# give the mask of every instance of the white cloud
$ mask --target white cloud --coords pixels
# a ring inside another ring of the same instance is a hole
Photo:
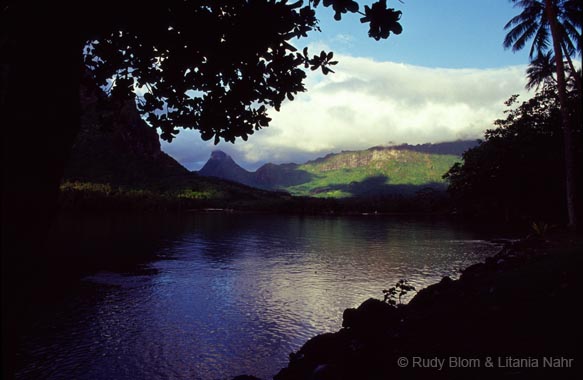
[[[423,143],[482,137],[485,130],[492,127],[493,120],[503,117],[504,101],[517,92],[526,100],[524,66],[490,69],[451,69],[429,68],[391,62],[379,62],[366,58],[337,55],[340,62],[335,68],[336,73],[326,76],[316,73],[310,73],[307,82],[308,92],[298,95],[293,102],[286,102],[279,112],[271,111],[272,122],[270,127],[257,132],[246,142],[240,141],[234,145],[221,143],[217,148],[188,134],[169,145],[164,144],[164,149],[191,169],[198,169],[213,149],[224,149],[246,168],[255,168],[263,162],[300,162],[332,152],[354,149],[361,149],[389,143]]]

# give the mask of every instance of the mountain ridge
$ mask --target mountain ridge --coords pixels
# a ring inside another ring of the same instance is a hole
[[[412,145],[406,144],[391,146],[375,146],[365,150],[345,151],[338,153],[330,153],[322,157],[300,164],[290,163],[280,164],[266,163],[254,172],[248,171],[239,166],[229,155],[219,150],[213,151],[209,160],[198,174],[205,176],[210,176],[242,183],[246,185],[268,190],[284,190],[294,195],[326,197],[370,196],[388,194],[407,194],[420,190],[425,187],[440,191],[445,190],[445,183],[441,177],[455,162],[459,161],[461,154],[479,142],[472,140],[460,140],[451,142]]]

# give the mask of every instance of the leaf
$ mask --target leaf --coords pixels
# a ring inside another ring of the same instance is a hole
[[[400,23],[399,22],[395,22],[392,27],[391,30],[394,34],[398,35],[402,33],[403,29]]]
[[[282,44],[284,48],[285,49],[289,50],[293,52],[297,51],[297,50],[294,46],[290,44],[286,41],[283,41]]]
[[[156,100],[156,99],[151,93],[147,92],[144,95],[144,100],[148,102],[155,102]]]
[[[301,7],[303,5],[303,1],[301,0],[300,0],[296,2],[291,4],[288,4],[288,7],[292,8],[290,9],[295,9]]]

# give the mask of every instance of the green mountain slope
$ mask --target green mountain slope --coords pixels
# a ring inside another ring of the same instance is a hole
[[[407,145],[376,147],[360,151],[348,151],[330,154],[324,157],[302,164],[265,164],[255,172],[249,172],[237,165],[231,157],[220,151],[215,151],[199,174],[206,176],[226,179],[262,189],[284,191],[296,196],[305,196],[326,198],[368,197],[389,196],[407,196],[414,195],[421,190],[444,191],[446,186],[442,177],[455,163],[460,161],[461,153],[470,147],[476,145],[476,141],[456,141],[437,144]]]
[[[458,155],[432,154],[403,149],[388,148],[373,148],[363,151],[342,152],[298,166],[296,170],[307,173],[310,181],[284,188],[294,195],[306,195],[322,197],[341,197],[383,195],[393,194],[412,195],[417,191],[427,187],[439,190],[446,188],[442,176],[456,162],[460,160]]]

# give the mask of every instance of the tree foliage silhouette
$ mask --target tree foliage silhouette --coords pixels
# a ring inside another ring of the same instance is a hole
[[[172,140],[180,127],[198,129],[205,140],[214,139],[215,144],[222,140],[233,142],[239,137],[246,140],[255,130],[269,126],[268,108],[279,110],[285,99],[293,100],[297,93],[306,91],[303,81],[306,75],[303,69],[320,69],[325,75],[333,71],[333,53],[322,52],[311,56],[305,47],[300,53],[292,44],[292,40],[306,37],[309,32],[318,30],[315,8],[321,2],[313,1],[304,6],[302,1],[293,2],[266,0],[242,1],[191,2],[175,1],[149,4],[139,11],[145,17],[139,17],[136,22],[121,24],[87,43],[85,61],[101,86],[113,77],[112,94],[125,97],[132,96],[137,86],[146,92],[139,100],[139,109],[148,114],[148,123],[161,130],[161,137],[168,141]],[[391,32],[399,34],[402,29],[398,21],[402,13],[386,7],[386,0],[381,0],[366,8],[361,21],[370,23],[369,35],[375,39],[388,38]],[[334,8],[336,20],[340,20],[342,14],[359,12],[359,3],[343,0],[327,0],[321,5]]]
[[[535,96],[514,108],[517,102],[517,95],[513,96],[506,103],[509,108],[505,119],[496,120],[494,128],[486,131],[484,140],[480,145],[465,152],[463,156],[463,163],[455,164],[444,177],[450,182],[448,190],[460,212],[468,215],[513,221],[530,222],[537,220],[564,222],[566,207],[564,195],[565,180],[565,171],[556,169],[562,167],[562,124],[560,106],[556,90],[552,84],[545,84]],[[576,138],[582,138],[580,94],[572,89],[568,94],[568,105],[573,110],[571,120]],[[578,168],[582,163],[583,153],[580,146],[576,155]],[[578,177],[578,185],[581,185],[581,177]]]
[[[566,173],[565,177],[568,220],[569,225],[573,227],[577,226],[576,187],[575,156],[576,144],[571,126],[567,95],[564,61],[566,57],[572,71],[574,71],[571,55],[581,55],[581,31],[583,23],[583,5],[580,0],[511,0],[517,6],[522,8],[522,12],[513,18],[506,24],[505,29],[509,30],[504,41],[504,47],[510,48],[514,51],[522,50],[532,38],[530,53],[531,59],[542,59],[552,49],[554,56],[557,86],[562,118],[563,134],[565,158],[564,163]],[[581,92],[580,78],[576,78],[577,88]]]
[[[92,15],[83,14],[83,9],[71,5],[68,10],[79,19],[70,26],[63,27],[84,49],[85,63],[99,84],[104,86],[111,79],[111,95],[121,97],[133,97],[137,88],[146,93],[138,99],[140,111],[148,114],[148,123],[160,129],[162,138],[170,142],[181,127],[199,129],[203,139],[234,141],[238,137],[245,139],[255,130],[268,126],[267,107],[278,110],[285,99],[293,100],[296,94],[306,90],[303,81],[306,75],[302,68],[321,69],[324,74],[332,73],[333,54],[324,52],[310,56],[306,48],[298,53],[291,40],[306,37],[308,33],[319,30],[315,10],[320,4],[319,0],[293,2],[269,0],[193,1],[174,0],[145,2],[130,0],[119,2],[105,0],[91,9]],[[51,27],[50,17],[55,19],[55,27],[59,28],[59,14],[68,8],[55,3],[40,5],[8,0],[2,9],[3,35],[1,48],[4,56],[9,57],[23,52],[21,34],[42,32],[44,27]],[[361,22],[370,24],[369,35],[377,40],[401,33],[400,12],[388,7],[386,0],[378,0],[360,12],[358,3],[350,0],[324,0],[321,5],[334,8],[336,21],[345,13],[358,13],[363,15]],[[20,20],[36,21],[31,13],[40,19],[42,27],[22,26]]]

